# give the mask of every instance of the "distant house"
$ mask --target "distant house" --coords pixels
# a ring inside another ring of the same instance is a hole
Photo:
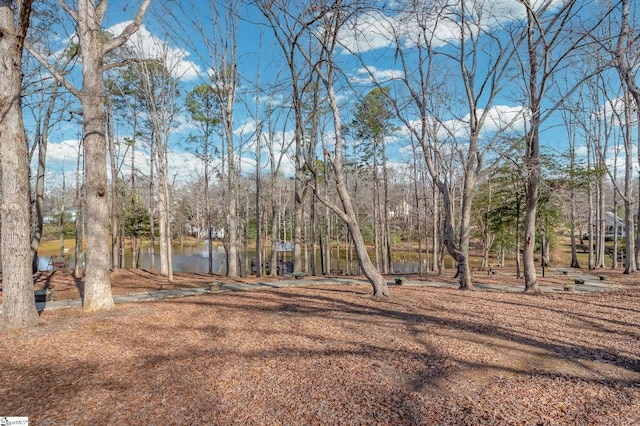
[[[207,230],[201,228],[197,226],[186,223],[185,226],[185,231],[190,235],[202,239],[207,239]],[[223,239],[225,235],[225,231],[224,228],[218,229],[213,228],[212,231],[212,239]]]
[[[617,232],[618,238],[622,238],[626,237],[626,229],[625,225],[624,220],[619,217],[612,212],[605,212],[605,239],[612,240]]]

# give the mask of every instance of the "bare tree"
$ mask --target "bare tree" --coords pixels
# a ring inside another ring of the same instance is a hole
[[[536,236],[536,218],[538,205],[540,184],[540,133],[542,124],[590,75],[577,80],[573,86],[564,92],[556,99],[551,99],[548,92],[560,70],[569,63],[575,53],[588,43],[589,38],[607,15],[595,16],[593,20],[583,20],[580,12],[587,10],[591,2],[580,2],[576,0],[568,0],[559,5],[549,0],[538,2],[530,0],[517,0],[524,6],[526,14],[525,25],[522,32],[515,31],[511,34],[516,38],[525,40],[526,54],[519,58],[520,68],[526,95],[528,112],[528,127],[525,137],[526,150],[524,160],[523,178],[526,190],[524,238],[524,264],[525,292],[540,293],[534,261],[534,255]],[[591,75],[599,73],[601,69],[594,69]],[[547,100],[553,100],[550,105],[544,104]]]
[[[269,186],[271,193],[271,222],[269,227],[271,230],[270,237],[271,241],[270,276],[277,276],[277,248],[276,244],[280,240],[279,235],[279,221],[284,205],[276,194],[281,191],[281,185],[280,181],[282,165],[288,151],[293,143],[293,139],[287,137],[285,128],[279,136],[275,124],[278,120],[274,118],[281,116],[282,109],[276,107],[274,98],[278,88],[273,88],[266,110],[265,114],[268,118],[266,121],[265,141],[268,152],[270,169]]]
[[[392,124],[394,112],[389,97],[390,87],[377,87],[365,95],[364,99],[355,105],[353,127],[355,131],[356,137],[365,141],[364,151],[366,158],[371,158],[372,162],[374,191],[372,199],[372,207],[374,214],[374,239],[376,266],[386,273],[393,272],[389,212],[389,169],[387,165],[386,138],[395,128]],[[381,160],[383,191],[379,187],[379,156]],[[379,254],[382,250],[381,260]]]
[[[113,309],[115,306],[111,290],[109,271],[109,210],[107,192],[106,149],[106,118],[104,106],[104,71],[110,67],[105,62],[105,56],[122,45],[138,30],[151,0],[143,0],[134,18],[119,35],[109,38],[104,37],[101,28],[108,6],[108,1],[78,0],[75,11],[65,0],[59,0],[59,4],[75,23],[82,66],[82,88],[78,89],[63,75],[59,72],[35,49],[26,44],[27,49],[72,93],[79,98],[82,104],[83,120],[83,140],[84,155],[87,173],[85,181],[86,224],[87,233],[86,271],[83,303],[84,309],[89,311]]]
[[[29,155],[29,164],[37,151],[37,164],[34,189],[31,197],[32,213],[31,211],[32,229],[31,245],[33,260],[33,270],[37,272],[38,262],[38,250],[42,237],[44,214],[44,203],[46,159],[50,131],[56,122],[55,115],[61,109],[70,108],[69,103],[65,102],[62,107],[56,108],[62,95],[59,82],[55,80],[38,78],[37,87],[28,87],[38,99],[28,106],[32,112],[35,123],[35,133]],[[71,60],[72,56],[65,53],[60,68],[64,70]]]
[[[502,132],[509,130],[515,119],[506,120],[499,116],[499,110],[494,109],[496,98],[509,81],[508,69],[515,50],[515,41],[505,41],[499,34],[504,29],[496,25],[498,18],[491,14],[491,8],[482,1],[435,3],[427,7],[420,1],[407,4],[394,30],[393,41],[397,58],[402,66],[402,76],[394,80],[397,90],[409,93],[406,103],[400,99],[393,100],[397,115],[421,146],[428,171],[441,196],[444,215],[444,231],[443,240],[448,252],[457,263],[457,274],[461,289],[473,289],[469,257],[472,203],[478,179],[494,166],[499,158],[495,156],[492,162],[486,159],[497,150],[496,145]],[[461,165],[460,210],[457,220],[453,175],[455,171],[446,165]],[[440,47],[440,26],[444,22],[456,29],[456,36],[450,38],[446,49]],[[466,129],[463,141],[458,135],[460,129],[454,128],[447,122],[446,117],[457,117],[457,122]],[[448,84],[452,75],[456,75],[456,81],[462,84],[462,94],[459,102],[455,102],[457,89]],[[482,133],[489,120],[501,127],[493,136]],[[405,48],[408,41],[416,51],[412,54]],[[508,151],[511,147],[503,145],[500,149]],[[457,111],[458,105],[464,105],[461,113]],[[486,51],[497,52],[493,55],[484,55]],[[371,78],[378,82],[372,71]]]
[[[633,99],[635,105],[636,119],[640,123],[640,88],[636,81],[636,71],[638,64],[637,50],[638,42],[637,36],[630,26],[630,0],[620,0],[620,30],[616,42],[615,48],[612,52],[614,65],[620,77],[626,97]],[[632,179],[633,171],[631,161],[627,160],[625,166],[625,188],[623,200],[625,204],[626,251],[624,273],[628,274],[637,271],[635,243],[635,230],[634,216],[632,208],[633,203],[632,196]],[[626,132],[624,148],[628,160],[632,150],[630,134]],[[626,119],[625,126],[626,131],[631,132],[629,102],[625,102]]]
[[[29,164],[33,162],[34,155],[37,159],[37,166],[31,202],[32,212],[32,235],[31,242],[34,273],[38,267],[38,250],[41,240],[43,231],[46,160],[49,136],[54,126],[64,120],[73,121],[73,106],[65,96],[64,90],[59,82],[48,74],[44,68],[35,58],[27,54],[23,62],[22,72],[24,76],[22,97],[25,112],[30,112],[34,124],[27,127],[27,134],[29,138],[29,129],[33,132],[31,136],[32,141],[29,151]],[[48,56],[55,58],[53,65],[63,73],[74,63],[78,53],[77,46],[73,44],[60,52],[58,47],[49,46],[50,40],[42,35],[51,31],[60,25],[59,9],[53,0],[36,2],[32,16],[29,33],[27,40],[37,43],[42,49],[46,49]],[[66,115],[63,111],[69,111]]]
[[[179,111],[177,97],[179,93],[177,78],[172,75],[172,70],[167,68],[166,52],[162,52],[160,47],[159,51],[164,57],[159,58],[161,63],[147,61],[136,65],[139,69],[144,103],[149,115],[149,123],[151,130],[151,144],[156,155],[155,168],[157,179],[157,199],[160,253],[160,270],[162,275],[167,276],[169,281],[173,281],[172,252],[170,185],[168,173],[168,146],[170,135],[175,127],[175,118]]]
[[[335,50],[338,43],[338,33],[345,24],[352,11],[349,4],[344,4],[339,0],[324,10],[332,12],[322,16],[322,29],[316,33],[319,38],[318,42],[324,53],[324,59],[319,67],[315,67],[314,70],[320,78],[327,92],[333,119],[334,145],[332,153],[325,149],[325,156],[331,165],[334,172],[333,176],[341,206],[336,204],[317,193],[321,201],[326,205],[344,221],[352,238],[357,255],[364,274],[372,285],[374,296],[386,297],[390,295],[386,280],[372,263],[366,248],[356,213],[346,184],[342,158],[343,154],[342,120],[335,87],[338,70],[334,61]],[[310,58],[307,54],[306,59],[311,63]]]
[[[226,182],[225,207],[227,230],[225,235],[227,250],[227,275],[234,277],[238,275],[239,258],[238,253],[239,224],[238,211],[238,178],[235,137],[234,132],[234,114],[239,83],[237,50],[238,44],[239,18],[237,14],[241,0],[215,0],[202,4],[196,1],[182,2],[178,5],[171,3],[163,6],[164,20],[171,19],[171,23],[167,25],[173,35],[196,54],[202,63],[209,67],[207,84],[210,84],[219,106],[223,140],[223,169],[226,163]]]
[[[29,327],[38,323],[39,319],[34,302],[30,240],[29,200],[30,190],[27,146],[21,107],[21,96],[22,76],[21,72],[23,45],[28,30],[31,11],[32,1],[13,1],[1,0],[0,5],[0,59],[1,66],[0,77],[0,161],[2,200],[0,210],[2,226],[3,308],[3,325],[7,328]]]
[[[213,224],[212,220],[210,183],[211,179],[211,165],[213,157],[213,143],[212,138],[215,127],[220,124],[220,118],[218,112],[217,98],[211,85],[203,84],[195,87],[188,94],[185,103],[192,120],[200,130],[201,136],[189,138],[196,141],[196,155],[203,161],[204,169],[205,213],[205,220],[207,231],[208,270],[209,274],[213,274]]]
[[[304,186],[305,158],[305,145],[308,141],[306,133],[303,100],[304,93],[306,87],[313,87],[314,76],[307,71],[314,65],[300,60],[304,48],[302,45],[309,36],[309,31],[327,11],[324,2],[302,2],[290,0],[268,1],[260,0],[255,3],[267,19],[285,58],[289,73],[292,107],[295,121],[294,134],[295,151],[294,155],[295,175],[295,186],[294,241],[293,272],[300,272],[302,268],[302,227],[305,190]]]

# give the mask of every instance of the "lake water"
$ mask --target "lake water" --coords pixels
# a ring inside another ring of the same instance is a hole
[[[176,244],[173,248],[173,268],[174,272],[187,272],[208,273],[208,254],[206,245],[192,246],[194,245],[182,245]],[[155,261],[152,263],[152,254],[150,248],[143,248],[140,253],[139,260],[139,267],[143,269],[153,269],[152,266],[155,265],[155,269],[160,269],[160,259],[159,248],[156,248],[156,252],[154,257]],[[224,273],[225,252],[223,246],[217,246],[213,248],[213,269],[215,273]],[[47,253],[39,256],[38,263],[38,269],[42,271],[52,269],[50,263],[51,256],[55,256],[58,253]],[[125,254],[125,260],[127,268],[131,267],[131,255],[130,251]],[[75,260],[74,252],[69,252],[69,261],[70,267],[73,267]]]
[[[200,245],[186,245],[174,244],[173,249],[173,268],[174,272],[208,273],[208,258],[207,247],[204,243]],[[419,265],[416,253],[401,252],[394,256],[394,272],[399,274],[419,272]],[[146,247],[140,251],[139,267],[143,269],[160,269],[160,249],[156,248],[154,268],[150,248]],[[223,274],[226,272],[224,247],[218,245],[213,247],[213,273]],[[341,257],[338,261],[338,250],[332,252],[333,270],[347,271],[344,249],[339,252]],[[51,256],[55,256],[58,252],[44,253],[39,257],[38,267],[40,271],[51,270],[50,262]],[[125,254],[126,260],[126,268],[131,267],[131,252]],[[70,260],[69,264],[72,268],[75,261],[73,252],[69,252]],[[350,270],[360,273],[356,260]],[[292,256],[288,253],[280,256],[285,261],[289,261]],[[248,256],[255,257],[255,252],[250,252]]]

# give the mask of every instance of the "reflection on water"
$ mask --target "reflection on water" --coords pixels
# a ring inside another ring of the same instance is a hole
[[[208,273],[208,252],[206,242],[201,245],[183,245],[177,244],[173,246],[173,250],[172,263],[174,272],[185,272]],[[226,272],[225,261],[225,251],[223,246],[213,246],[213,272],[222,274]],[[139,261],[139,268],[146,269],[152,269],[152,254],[150,248],[146,247],[140,250]],[[50,262],[51,256],[56,256],[58,252],[52,253],[41,254],[38,259],[38,269],[42,271],[51,270]],[[158,270],[160,266],[160,259],[159,248],[156,247],[153,263]],[[125,268],[131,267],[132,255],[130,251],[125,252]],[[74,253],[69,253],[70,258],[69,263],[71,269],[75,263],[75,257]]]
[[[173,272],[182,272],[208,273],[208,254],[206,242],[199,245],[186,245],[174,244],[173,249]],[[420,272],[420,262],[416,253],[406,252],[394,254],[394,273],[399,274]],[[345,272],[349,270],[357,274],[361,274],[357,259],[352,263],[351,268],[347,268],[344,249],[339,251],[332,251],[332,271],[341,271]],[[224,246],[216,245],[213,249],[213,273],[222,274],[226,273],[225,256]],[[152,269],[152,257],[150,248],[146,247],[141,250],[139,258],[139,267],[143,269]],[[39,256],[38,266],[41,271],[52,269],[50,265],[50,258],[60,253],[59,252],[43,253]],[[125,255],[125,267],[130,269],[132,256],[129,250]],[[154,265],[157,270],[160,266],[159,248],[156,247]],[[70,252],[69,265],[72,269],[75,262],[74,253]],[[250,259],[255,257],[255,252],[249,252]],[[426,268],[426,263],[423,259],[422,265],[424,271]],[[285,260],[290,260],[290,254],[287,254]],[[321,274],[319,266],[316,273]]]
[[[208,273],[208,252],[206,244],[202,246],[185,246],[181,247],[177,246],[173,248],[172,264],[174,272],[185,272]],[[213,272],[221,274],[226,273],[225,258],[225,251],[223,246],[215,246],[213,249]],[[151,255],[150,250],[140,253],[140,268],[147,269],[151,269]],[[155,256],[155,265],[157,269],[160,265],[160,256],[157,250]],[[129,265],[132,260],[128,259]]]

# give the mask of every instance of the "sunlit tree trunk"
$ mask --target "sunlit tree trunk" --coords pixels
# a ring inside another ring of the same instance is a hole
[[[78,90],[59,72],[52,67],[43,56],[30,46],[26,46],[40,63],[44,66],[70,91],[81,100],[83,115],[83,137],[84,155],[87,173],[85,179],[86,224],[87,229],[86,271],[83,306],[88,311],[112,309],[115,307],[112,295],[109,274],[109,211],[107,197],[106,148],[106,124],[104,86],[105,55],[121,46],[138,30],[151,0],[143,0],[133,20],[129,22],[120,34],[111,38],[103,38],[102,33],[102,24],[108,5],[106,0],[97,4],[89,0],[77,0],[77,10],[74,10],[63,0],[57,2],[77,24],[76,31],[82,65],[82,89]]]
[[[0,207],[2,245],[3,324],[5,328],[18,328],[34,326],[39,320],[34,301],[32,271],[32,260],[30,244],[31,236],[29,208],[30,192],[27,144],[21,109],[21,70],[23,43],[29,23],[32,1],[27,0],[15,2],[17,18],[14,14],[14,5],[12,1],[0,0],[0,118],[0,160],[2,199]]]
[[[356,252],[364,274],[372,286],[374,296],[386,297],[390,295],[386,281],[371,261],[361,232],[359,224],[345,180],[342,161],[342,123],[338,101],[334,86],[334,76],[335,70],[333,60],[337,38],[337,33],[344,23],[343,18],[338,8],[335,15],[325,18],[325,37],[322,42],[322,47],[327,54],[325,63],[326,71],[318,71],[329,97],[329,103],[333,118],[333,129],[335,136],[335,143],[332,156],[329,160],[334,172],[333,176],[341,206],[336,205],[325,199],[321,200],[341,217],[346,224],[353,239]]]
[[[86,271],[83,306],[87,310],[100,310],[111,309],[115,307],[112,295],[109,274],[110,270],[109,239],[109,212],[107,192],[108,188],[106,166],[106,153],[107,149],[105,136],[106,122],[103,71],[103,47],[100,41],[99,24],[96,20],[95,9],[88,0],[78,1],[78,31],[81,48],[83,85],[80,95],[83,111],[84,135],[83,146],[87,173],[85,183],[85,191],[87,238]]]

